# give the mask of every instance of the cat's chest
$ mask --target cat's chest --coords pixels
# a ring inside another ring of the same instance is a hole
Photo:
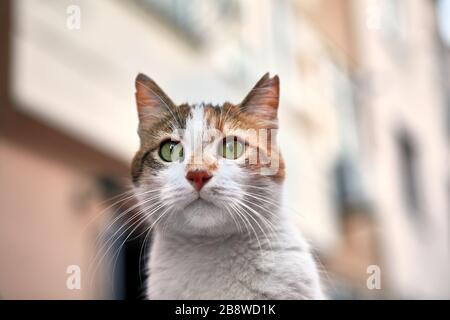
[[[259,255],[251,250],[230,246],[217,245],[213,247],[204,246],[192,247],[168,248],[155,243],[149,265],[150,275],[148,286],[148,292],[151,298],[158,299],[174,298],[185,299],[198,299],[207,298],[212,296],[223,299],[240,297],[243,299],[254,298],[252,292],[247,288],[246,283],[255,277],[254,273],[255,267],[259,262]]]

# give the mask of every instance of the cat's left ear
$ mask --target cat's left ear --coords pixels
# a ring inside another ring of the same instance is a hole
[[[269,73],[266,73],[257,83],[249,93],[240,105],[245,112],[256,116],[265,120],[273,121],[277,119],[277,112],[279,104],[279,76],[270,77]]]

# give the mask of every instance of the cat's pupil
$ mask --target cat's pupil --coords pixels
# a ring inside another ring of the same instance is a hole
[[[237,145],[236,147],[237,142],[234,141],[229,143],[229,150],[231,154],[232,154],[234,158],[237,158]]]
[[[228,139],[224,140],[221,152],[221,156],[228,159],[236,159],[240,157],[243,153],[243,144],[237,137],[233,137],[231,141]]]

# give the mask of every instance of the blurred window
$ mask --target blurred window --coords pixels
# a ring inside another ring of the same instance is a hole
[[[450,138],[450,90],[448,89],[450,86],[450,0],[435,0],[436,19],[437,23],[437,29],[439,36],[441,40],[440,47],[440,61],[441,65],[440,69],[442,81],[445,97],[445,110],[447,117],[446,116],[447,133]]]
[[[437,0],[437,13],[438,27],[439,33],[445,45],[449,48],[450,48],[450,0]]]
[[[201,45],[206,41],[209,34],[217,23],[224,20],[227,21],[238,19],[238,7],[236,1],[228,0],[205,1],[201,0],[135,0],[140,4],[148,11],[161,17],[169,23],[173,27],[190,39],[195,45]]]
[[[337,199],[336,199],[342,219],[346,215],[352,214],[357,212],[360,213],[370,213],[369,206],[369,202],[365,187],[363,185],[361,169],[356,160],[347,154],[343,154],[338,160],[335,169],[334,174]]]
[[[414,141],[406,131],[401,131],[398,135],[397,140],[397,144],[399,157],[402,187],[406,206],[412,214],[417,214],[420,209],[419,197],[417,163],[417,152]]]

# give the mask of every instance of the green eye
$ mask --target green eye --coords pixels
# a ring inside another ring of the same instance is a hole
[[[179,161],[183,160],[184,154],[183,146],[182,146],[180,142],[172,141],[166,141],[161,144],[159,151],[159,155],[161,159],[167,162]]]
[[[219,154],[223,157],[229,159],[236,159],[240,157],[243,153],[244,151],[244,143],[236,137],[229,137],[225,139],[224,138],[222,145],[219,146]]]

